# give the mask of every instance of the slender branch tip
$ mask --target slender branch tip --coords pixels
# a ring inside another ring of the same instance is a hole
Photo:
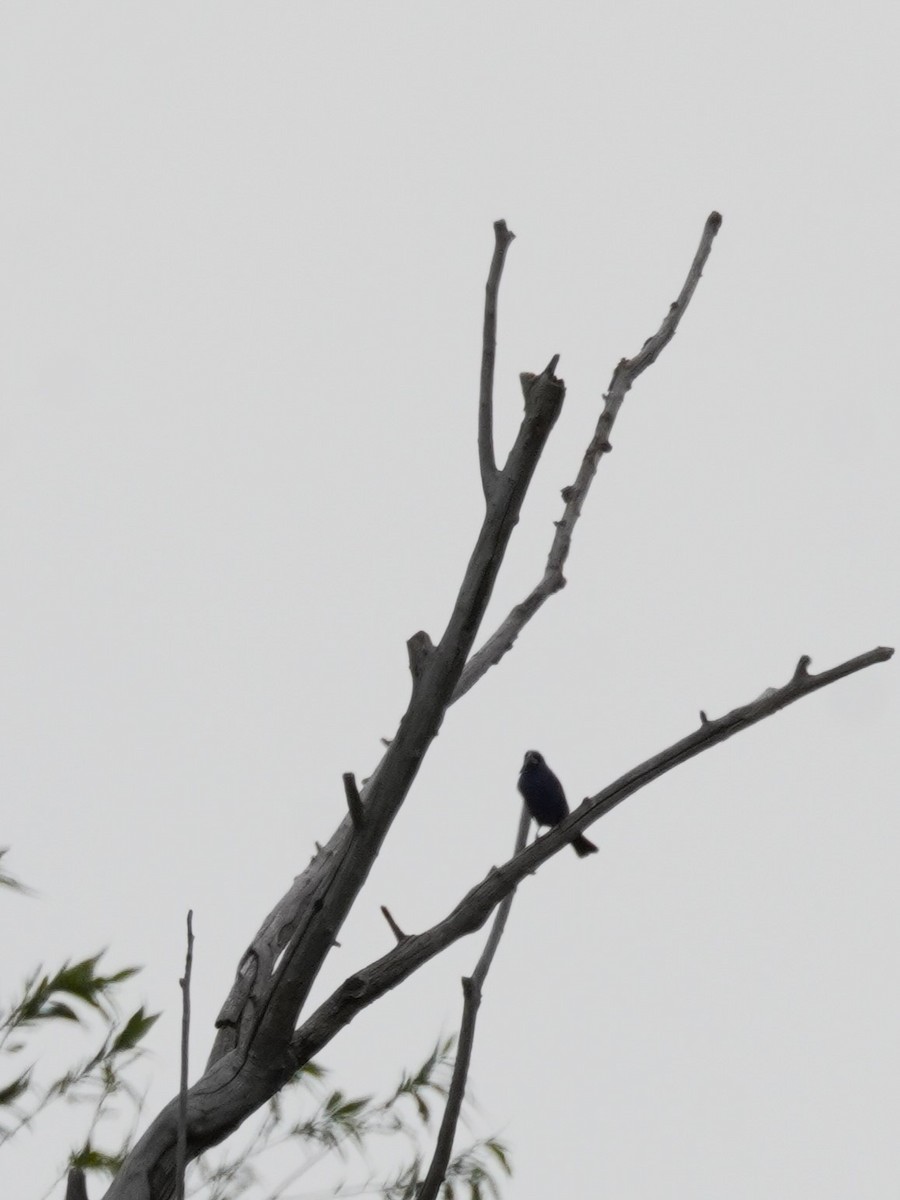
[[[180,1069],[180,1082],[178,1098],[178,1109],[176,1129],[176,1153],[175,1188],[176,1200],[184,1200],[185,1190],[185,1175],[187,1163],[187,1109],[191,997],[190,993],[194,939],[192,922],[194,910],[188,910],[186,921],[186,930],[187,940],[184,975],[180,978],[179,983],[182,993],[182,1015]]]
[[[479,467],[485,501],[489,504],[496,487],[498,473],[495,459],[493,417],[493,396],[496,352],[498,296],[506,255],[514,235],[508,230],[505,220],[494,221],[495,246],[485,287],[485,297],[479,394],[478,419],[478,441]]]

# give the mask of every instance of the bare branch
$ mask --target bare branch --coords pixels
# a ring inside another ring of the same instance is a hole
[[[513,889],[499,905],[489,936],[472,976],[473,982],[480,988],[482,987],[495,955],[506,924],[513,901],[515,889]],[[520,814],[519,825],[514,845],[513,858],[525,848],[531,820],[529,811],[523,802]]]
[[[674,335],[698,284],[704,267],[711,251],[713,241],[722,225],[722,216],[714,210],[706,220],[700,243],[682,289],[656,334],[646,341],[638,354],[631,360],[623,359],[617,367],[611,391],[621,389],[622,398],[640,373],[653,363]],[[616,378],[621,371],[621,379]]]
[[[444,1180],[450,1159],[465,1090],[474,1041],[475,1024],[481,1000],[481,988],[469,977],[463,977],[462,986],[464,999],[463,1014],[452,1078],[442,1119],[429,1169],[416,1196],[416,1200],[435,1200]]]
[[[498,291],[508,248],[515,236],[507,227],[504,219],[494,223],[495,246],[486,287],[480,389],[478,435],[479,459],[482,483],[485,499],[489,503],[495,486],[497,473],[493,437],[493,392],[495,363]]]
[[[361,829],[364,822],[364,812],[359,792],[356,783],[354,774],[350,772],[345,772],[342,777],[348,807],[355,829]]]
[[[428,1172],[415,1200],[434,1200],[446,1174],[464,1096],[474,1042],[475,1026],[485,980],[506,924],[515,893],[514,889],[503,899],[498,907],[489,935],[472,976],[462,979],[464,1006],[455,1062],[443,1117]],[[527,809],[523,804],[513,853],[514,857],[524,849],[531,819]]]
[[[594,434],[586,450],[574,484],[563,489],[564,513],[558,522],[542,578],[522,602],[516,605],[487,640],[469,659],[453,695],[453,702],[461,698],[494,665],[511,649],[523,628],[549,598],[565,586],[564,567],[570,551],[573,533],[602,456],[611,451],[610,435],[625,396],[637,377],[653,363],[674,335],[692,297],[712,248],[712,242],[721,225],[721,216],[714,212],[707,218],[699,246],[678,299],[672,304],[657,333],[647,340],[635,358],[621,360],[615,369]]]
[[[178,1124],[176,1154],[176,1200],[184,1200],[185,1175],[187,1160],[187,1103],[190,1023],[190,987],[194,938],[192,926],[192,909],[187,913],[187,943],[185,973],[179,981],[182,993],[181,1061]]]
[[[567,819],[500,867],[493,868],[481,882],[473,887],[447,917],[427,931],[409,936],[402,944],[349,978],[299,1028],[292,1039],[297,1066],[307,1062],[362,1010],[455,941],[481,927],[494,907],[523,879],[570,842],[575,832],[584,830],[636,792],[677,766],[811,693],[849,675],[892,657],[893,649],[881,646],[814,676],[799,668],[782,688],[768,689],[759,698],[720,717],[702,724],[699,729],[631,770],[576,808]]]

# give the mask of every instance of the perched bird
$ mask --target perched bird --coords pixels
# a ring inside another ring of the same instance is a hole
[[[569,809],[561,783],[546,764],[542,755],[537,751],[529,750],[525,755],[518,782],[518,788],[532,817],[538,826],[558,826],[569,814]],[[573,848],[580,857],[596,852],[598,848],[584,834],[578,833],[571,841]]]

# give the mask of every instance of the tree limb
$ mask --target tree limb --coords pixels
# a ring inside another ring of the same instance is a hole
[[[698,729],[628,772],[576,808],[566,820],[499,867],[493,868],[481,882],[473,887],[448,916],[427,931],[410,936],[389,953],[350,977],[299,1027],[292,1041],[298,1067],[314,1056],[364,1008],[399,983],[452,943],[481,927],[494,907],[514,890],[518,883],[570,842],[574,832],[583,831],[636,792],[680,764],[762,720],[790,704],[846,676],[891,658],[893,649],[879,647],[818,674],[807,673],[808,657],[802,657],[791,679],[780,688],[769,688],[756,699],[714,720],[708,720]]]
[[[574,530],[603,454],[611,451],[610,434],[625,397],[635,380],[658,356],[674,335],[695,291],[722,220],[718,213],[714,212],[706,220],[700,243],[679,296],[671,306],[657,333],[647,340],[635,358],[621,360],[615,369],[594,434],[585,452],[574,484],[563,489],[564,513],[558,522],[542,578],[525,598],[511,610],[495,631],[469,659],[452,697],[452,703],[461,698],[493,666],[511,649],[523,628],[549,598],[565,586],[564,566],[569,554]]]
[[[505,220],[494,222],[495,246],[486,286],[481,365],[478,432],[479,460],[482,484],[485,500],[489,503],[495,486],[497,474],[493,437],[493,391],[495,368],[498,293],[507,251],[515,235],[508,230]]]
[[[503,933],[515,894],[514,888],[504,898],[499,905],[489,935],[472,976],[462,978],[464,1005],[456,1056],[446,1104],[429,1169],[415,1200],[434,1200],[445,1177],[451,1154],[464,1096],[474,1042],[475,1026],[484,983]],[[531,819],[527,809],[523,804],[513,853],[514,857],[524,849]]]
[[[554,375],[555,357],[540,375],[532,377],[526,390],[525,412],[502,473],[498,474],[445,631],[438,644],[420,660],[408,707],[382,759],[362,790],[365,818],[363,829],[355,828],[349,813],[264,922],[243,956],[232,989],[217,1017],[217,1034],[205,1072],[188,1091],[188,1156],[194,1157],[224,1139],[289,1080],[296,1066],[291,1044],[299,1012],[405,798],[439,728],[477,633],[540,455],[562,408],[566,385]],[[178,1097],[162,1110],[138,1142],[106,1193],[107,1200],[169,1200],[174,1192]]]

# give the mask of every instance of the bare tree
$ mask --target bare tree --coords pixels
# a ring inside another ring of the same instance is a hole
[[[166,1200],[175,1195],[177,1146],[189,1161],[224,1139],[270,1098],[362,1010],[461,937],[479,929],[497,909],[493,930],[471,978],[464,981],[464,1015],[454,1078],[431,1166],[418,1195],[431,1200],[444,1177],[468,1068],[481,989],[517,884],[620,802],[671,768],[829,683],[891,656],[892,650],[879,647],[817,675],[808,673],[809,657],[802,656],[787,683],[714,720],[701,713],[699,728],[583,801],[564,823],[526,847],[527,816],[522,819],[513,856],[471,887],[447,916],[425,932],[408,935],[385,913],[398,942],[389,953],[352,974],[312,1013],[303,1012],[311,987],[365,881],[450,705],[461,698],[510,650],[519,634],[548,598],[565,585],[564,569],[575,529],[622,403],[638,376],[653,363],[675,333],[695,291],[722,219],[710,214],[683,287],[656,332],[633,357],[619,361],[574,481],[561,492],[564,505],[540,580],[476,650],[481,623],[535,469],[564,402],[565,384],[556,374],[557,354],[540,373],[520,375],[525,407],[516,438],[503,466],[497,465],[493,434],[493,389],[498,290],[512,235],[503,221],[495,223],[495,248],[487,282],[478,422],[478,449],[485,513],[446,628],[436,644],[421,630],[407,642],[412,683],[408,707],[376,770],[360,789],[350,772],[343,777],[348,813],[266,918],[240,960],[232,988],[219,1013],[215,1038],[204,1073],[182,1097],[176,1096],[153,1120],[106,1193],[107,1200]]]

